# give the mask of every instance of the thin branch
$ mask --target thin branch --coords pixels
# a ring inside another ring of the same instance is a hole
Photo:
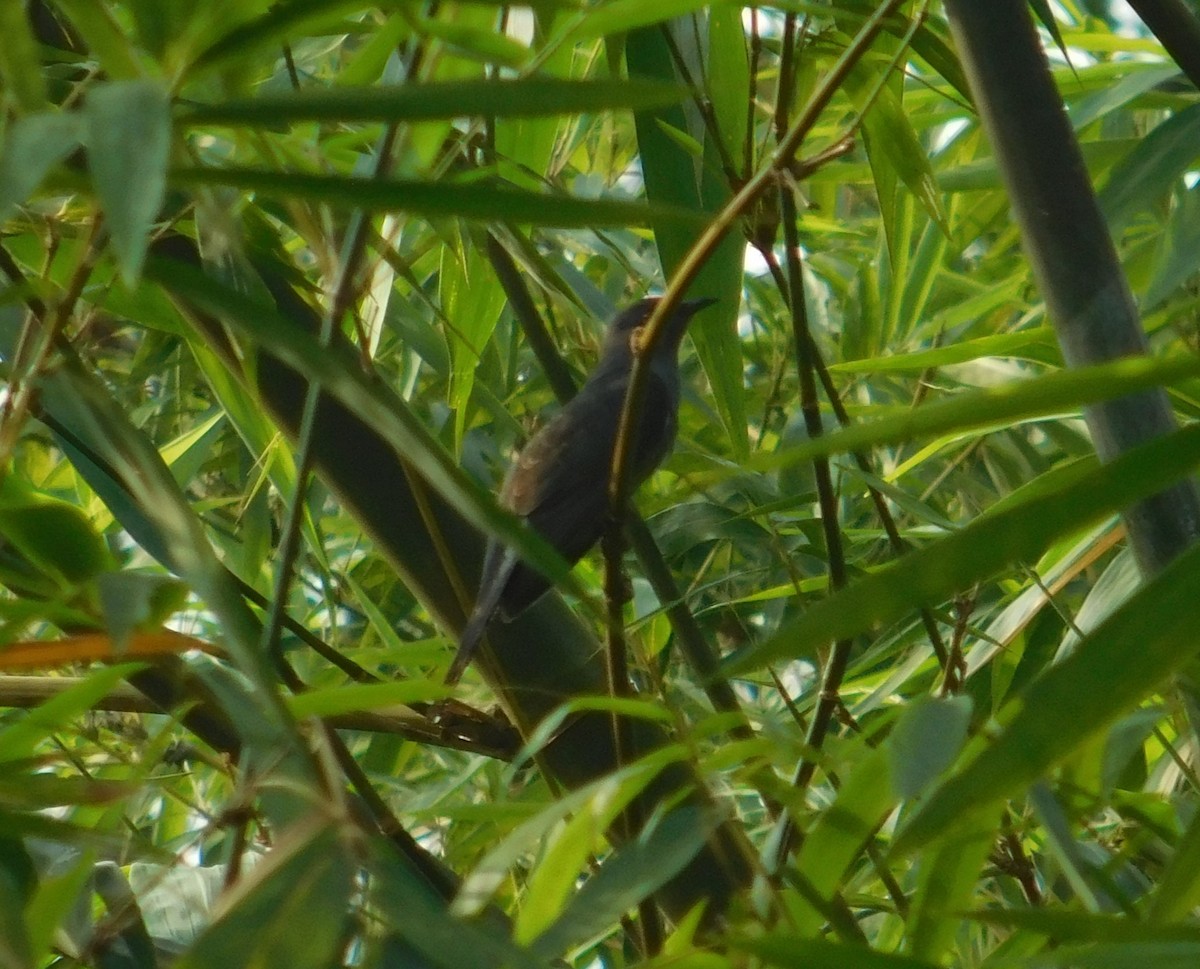
[[[627,584],[622,568],[624,545],[622,522],[614,517],[600,540],[605,567],[606,635],[606,667],[609,695],[616,700],[633,696],[629,678],[627,655],[627,644],[624,633],[624,605],[628,597]],[[644,957],[651,957],[660,951],[665,934],[660,913],[650,897],[638,900],[639,917],[634,935]],[[633,736],[631,718],[614,708],[610,719],[617,771],[633,762],[637,751]],[[624,810],[619,821],[625,842],[632,843],[645,824],[644,812],[639,801],[635,799]]]
[[[605,566],[606,636],[606,666],[609,694],[614,698],[626,698],[632,695],[628,676],[627,646],[624,635],[624,604],[627,598],[626,583],[621,566],[624,548],[621,524],[619,520],[613,520],[608,525],[601,540],[601,547]],[[627,765],[632,761],[634,749],[629,719],[614,709],[611,718],[614,747],[618,769]],[[632,829],[625,832],[627,838],[632,837],[637,829]]]
[[[299,552],[300,527],[307,501],[308,481],[314,464],[313,439],[317,408],[321,397],[321,386],[315,380],[307,385],[299,427],[296,457],[296,486],[289,505],[277,554],[278,565],[273,595],[262,631],[262,647],[265,655],[278,656],[280,649],[280,630],[295,561]],[[340,321],[351,305],[360,262],[370,234],[370,214],[358,208],[352,215],[343,244],[337,279],[319,330],[318,345],[325,349],[331,348]],[[391,123],[384,131],[376,148],[373,177],[382,178],[390,168],[392,151],[398,130],[397,123]]]
[[[753,739],[755,734],[733,688],[727,680],[716,677],[719,667],[719,658],[705,637],[699,624],[687,603],[645,522],[633,513],[627,522],[626,529],[630,542],[655,593],[665,610],[679,644],[680,651],[716,710],[737,715],[739,720],[729,731],[738,739]]]
[[[850,427],[851,420],[818,346],[810,333],[809,337],[811,358],[826,397],[841,427]],[[898,557],[908,551],[909,546],[900,533],[885,497],[877,488],[868,484],[868,492],[892,550]],[[935,617],[930,609],[923,606],[920,610],[921,619],[932,648],[945,675],[949,669],[948,661],[949,655]],[[759,247],[759,251],[765,261],[780,292],[786,294],[789,286],[771,248]],[[862,472],[869,475],[874,473],[870,460],[864,452],[856,450],[851,455]]]
[[[98,214],[92,220],[86,244],[63,293],[54,303],[50,311],[42,304],[29,301],[29,311],[11,360],[8,392],[0,406],[0,465],[6,465],[34,399],[34,379],[45,367],[52,351],[63,338],[63,332],[90,277],[101,252],[103,218]],[[18,277],[24,278],[19,269],[13,265]]]
[[[680,263],[662,298],[648,319],[637,347],[618,431],[610,480],[610,503],[614,509],[622,507],[628,500],[632,434],[646,394],[647,363],[665,328],[665,322],[673,312],[697,274],[729,232],[765,192],[774,185],[780,172],[788,168],[801,144],[855,65],[866,53],[881,28],[883,20],[899,6],[902,0],[886,0],[863,26],[824,78],[800,115],[771,155],[766,165],[747,182],[709,223]]]
[[[578,389],[575,379],[558,352],[546,326],[535,306],[524,277],[510,253],[493,233],[487,233],[487,255],[517,320],[557,399],[562,403],[573,397]]]
[[[410,712],[385,714],[364,711],[333,715],[321,719],[331,727],[371,733],[393,734],[418,743],[487,756],[502,761],[511,760],[521,742],[511,726],[505,730],[498,724],[489,722],[476,711],[466,708],[465,713],[448,722],[445,709],[438,709],[439,718],[436,723],[429,717],[433,712],[429,704],[414,704],[409,707]],[[85,681],[85,677],[60,676],[0,675],[0,708],[26,709],[36,707]],[[124,713],[163,714],[165,707],[134,686],[120,684],[91,704],[91,709]],[[195,699],[180,697],[181,702]]]
[[[798,216],[793,193],[784,191],[780,196],[782,222],[786,248],[788,293],[801,391],[801,410],[809,436],[816,439],[823,433],[813,361],[811,333],[808,324],[798,232]],[[806,753],[797,767],[792,785],[802,796],[814,776],[817,760],[840,702],[840,689],[849,661],[853,640],[843,639],[833,644],[823,672],[820,692],[806,735]],[[848,580],[838,518],[837,499],[833,489],[828,458],[817,458],[813,463],[822,527],[826,547],[831,592],[843,588]],[[774,856],[766,862],[769,871],[777,872],[790,853],[797,831],[791,816],[784,816],[779,823],[778,835],[773,841]]]

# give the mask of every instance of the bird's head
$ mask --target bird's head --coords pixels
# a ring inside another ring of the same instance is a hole
[[[641,330],[660,301],[660,297],[649,297],[636,302],[618,314],[611,324],[605,340],[604,353],[619,349],[632,350],[632,342],[639,337]],[[681,301],[666,322],[665,330],[656,348],[656,355],[668,354],[673,357],[677,352],[688,323],[695,314],[717,301],[711,298]]]

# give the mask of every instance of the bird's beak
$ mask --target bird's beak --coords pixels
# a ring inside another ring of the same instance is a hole
[[[666,344],[674,350],[678,349],[689,322],[697,313],[719,301],[713,298],[700,298],[689,300],[681,301],[669,322]]]
[[[681,309],[684,309],[689,317],[718,302],[719,299],[708,297],[682,301],[679,305]]]

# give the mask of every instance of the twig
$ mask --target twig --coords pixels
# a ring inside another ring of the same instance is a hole
[[[864,55],[881,28],[883,20],[900,5],[901,0],[886,0],[864,25],[820,84],[801,114],[792,125],[763,168],[745,183],[706,227],[679,265],[662,298],[648,319],[637,347],[618,431],[610,480],[610,504],[615,509],[622,507],[628,499],[632,434],[646,394],[647,364],[665,328],[665,322],[673,312],[696,275],[728,233],[764,192],[774,185],[779,173],[787,168],[800,145],[854,66]]]
[[[280,651],[280,630],[295,561],[299,551],[300,526],[306,504],[309,478],[314,464],[313,435],[321,388],[315,380],[307,385],[299,427],[296,457],[296,484],[287,512],[277,553],[278,565],[272,598],[262,632],[262,649],[267,656],[278,656]],[[359,266],[370,232],[370,215],[359,208],[352,214],[343,244],[338,273],[333,292],[322,318],[318,338],[319,346],[326,349],[332,346],[338,324],[351,304]],[[399,127],[393,122],[387,126],[377,145],[373,177],[383,177],[390,166],[392,149]]]

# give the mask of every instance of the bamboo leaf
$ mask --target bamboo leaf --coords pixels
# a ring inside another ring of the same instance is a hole
[[[121,81],[98,86],[89,92],[84,109],[89,165],[94,185],[104,208],[107,224],[126,285],[133,286],[138,277],[145,257],[150,228],[157,217],[164,198],[171,129],[168,99],[160,85],[151,81]]]
[[[598,198],[591,199],[526,191],[503,185],[462,184],[395,179],[372,179],[350,176],[291,173],[229,167],[198,169],[179,168],[171,173],[171,182],[183,186],[225,185],[269,197],[307,200],[350,210],[403,211],[431,218],[450,217],[551,226],[593,228],[646,224],[661,219],[670,225],[695,226],[701,221],[695,213],[659,205],[651,206],[623,200]]]
[[[731,231],[698,274],[689,295],[717,298],[718,304],[701,313],[688,328],[711,386],[716,406],[736,455],[748,454],[748,436],[742,380],[743,362],[737,328],[744,244],[738,234]],[[721,180],[718,147],[706,138],[703,159],[696,159],[670,132],[689,132],[686,115],[680,106],[635,112],[639,151],[648,199],[670,211],[691,211],[698,216],[717,211],[730,195],[730,187]],[[659,30],[637,30],[626,39],[626,53],[631,70],[643,76],[674,80],[675,74],[670,48]],[[695,240],[696,234],[680,220],[656,219],[652,222],[659,259],[665,277],[669,279]]]
[[[1003,798],[1018,793],[1159,686],[1173,672],[1185,666],[1200,648],[1193,634],[1197,620],[1193,591],[1200,578],[1200,545],[1182,554],[1088,636],[1076,651],[1042,675],[1000,713],[1002,728],[992,741],[975,746],[966,765],[931,795],[899,833],[892,850],[904,855],[994,809]],[[1128,643],[1138,642],[1137,662],[1129,662]],[[1154,616],[1154,623],[1146,625],[1145,616]]]
[[[18,119],[8,128],[0,155],[0,223],[7,219],[15,207],[24,203],[37,188],[47,173],[73,151],[83,138],[84,131],[80,115],[71,113],[38,113]]]
[[[33,113],[45,109],[47,95],[43,69],[25,5],[17,3],[0,3],[0,37],[4,38],[0,46],[0,78],[6,91],[11,92],[16,103],[25,114]]]
[[[862,945],[841,943],[795,935],[774,933],[758,939],[740,939],[732,941],[734,948],[755,954],[763,960],[765,965],[787,969],[934,969],[938,964],[903,955],[877,951]]]
[[[1118,512],[1141,499],[1161,491],[1200,465],[1200,425],[1193,426],[1141,447],[1054,492],[1034,496],[977,519],[949,537],[908,554],[806,609],[805,615],[776,631],[771,637],[737,654],[726,665],[726,675],[738,675],[783,657],[801,656],[813,646],[863,633],[878,624],[894,621],[921,607],[938,604],[955,593],[1018,563],[1035,561],[1053,541]]]
[[[233,325],[320,385],[380,433],[452,508],[483,531],[497,534],[553,579],[562,579],[570,570],[542,538],[501,510],[479,486],[469,481],[450,456],[415,417],[404,401],[369,379],[342,354],[322,349],[313,335],[285,320],[276,308],[228,288],[191,265],[155,256],[147,265],[147,275],[183,301]]]
[[[219,965],[241,965],[301,969],[325,969],[341,957],[345,916],[350,907],[356,863],[337,827],[331,823],[316,823],[292,830],[251,873],[244,875],[223,903],[219,918],[174,964],[182,969],[191,969]]]
[[[1174,359],[1126,358],[1103,364],[1048,374],[1017,383],[962,394],[849,427],[773,454],[751,457],[745,467],[763,470],[787,467],[821,457],[891,444],[898,444],[936,434],[977,430],[1021,420],[1073,411],[1102,400],[1117,398],[1156,386],[1168,385],[1200,375],[1200,361],[1182,356]]]
[[[684,90],[675,84],[648,80],[569,80],[533,77],[507,80],[467,80],[375,87],[345,87],[262,94],[251,98],[187,105],[177,119],[184,125],[239,125],[276,127],[280,124],[302,121],[353,122],[387,122],[433,120],[467,117],[538,117],[659,107],[680,101]]]
[[[1136,143],[1132,151],[1114,168],[1098,198],[1111,230],[1116,234],[1135,215],[1156,203],[1195,161],[1200,152],[1196,147],[1200,140],[1200,104],[1196,104],[1173,115]]]
[[[685,807],[670,813],[648,832],[610,857],[570,900],[559,918],[535,939],[532,950],[547,959],[559,957],[572,945],[583,943],[599,934],[680,872],[694,858],[717,827],[716,819],[697,808]]]
[[[65,727],[68,721],[83,714],[125,677],[140,668],[141,664],[121,664],[95,671],[86,678],[43,703],[21,719],[0,730],[0,761],[9,763],[22,760],[32,755],[37,744],[52,733]]]

